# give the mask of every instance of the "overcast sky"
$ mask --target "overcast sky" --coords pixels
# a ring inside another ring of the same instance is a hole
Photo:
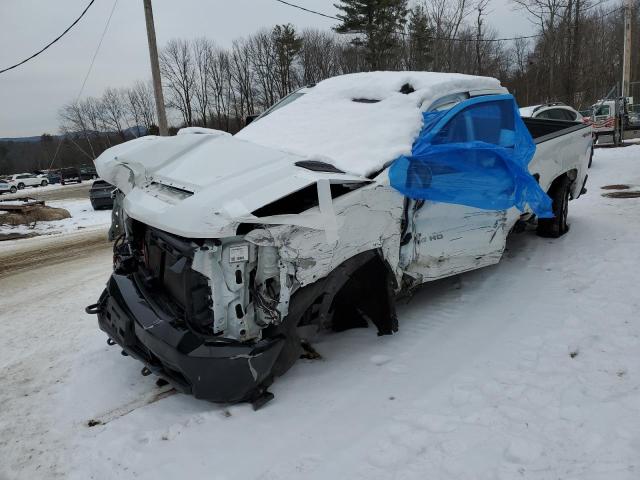
[[[83,19],[61,40],[40,56],[24,65],[0,75],[0,138],[37,135],[44,132],[57,133],[58,124],[57,113],[60,106],[76,97],[113,4],[113,0],[96,0]],[[329,28],[334,24],[332,20],[314,15],[268,0],[154,0],[154,14],[159,47],[173,37],[190,38],[206,36],[227,47],[233,39],[279,23],[291,23],[301,29],[306,27]],[[99,95],[106,86],[122,87],[150,76],[142,0],[119,0],[108,31],[83,95]],[[0,69],[22,60],[59,35],[83,10],[89,0],[0,0]],[[492,0],[489,22],[502,36],[527,35],[533,28],[521,11],[514,11],[508,0]],[[334,0],[289,0],[293,3],[330,14],[335,14]]]

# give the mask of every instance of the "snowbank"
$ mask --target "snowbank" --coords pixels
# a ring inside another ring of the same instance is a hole
[[[94,211],[88,199],[78,200],[49,201],[45,202],[48,207],[58,208],[66,210],[71,214],[71,218],[66,218],[61,220],[45,221],[38,221],[33,225],[0,225],[0,234],[39,235],[65,234],[83,229],[105,228],[109,226],[111,221],[111,210]]]
[[[402,155],[410,155],[412,144],[422,125],[422,112],[428,108],[432,102],[448,94],[478,89],[500,89],[500,82],[493,78],[445,73],[423,72],[369,72],[334,77],[321,82],[299,99],[253,123],[238,133],[236,137],[271,147],[288,150],[308,157],[323,158],[342,170],[359,175],[367,175],[382,169],[387,163]],[[399,92],[406,83],[416,91],[408,94]]]

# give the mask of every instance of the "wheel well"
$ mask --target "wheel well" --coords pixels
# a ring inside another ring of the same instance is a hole
[[[397,330],[394,293],[396,285],[395,275],[379,250],[372,250],[358,254],[339,265],[326,277],[296,292],[292,298],[290,306],[289,316],[299,326],[315,324],[338,331],[366,325],[369,320],[378,328],[379,335],[390,334]]]
[[[566,172],[565,172],[554,179],[549,188],[547,192],[549,194],[564,178],[568,179],[570,188],[571,198],[574,198],[573,191],[573,185],[575,182],[578,173],[576,169],[572,169]]]
[[[276,377],[281,375],[293,365],[302,351],[298,328],[307,325],[313,325],[329,327],[335,330],[343,330],[357,325],[348,325],[341,321],[346,313],[345,308],[349,308],[345,303],[351,302],[351,311],[361,323],[369,320],[377,326],[379,335],[390,334],[398,330],[394,296],[395,278],[390,267],[379,250],[373,250],[358,254],[344,262],[332,271],[328,276],[298,290],[291,298],[288,315],[281,324],[267,327],[264,332],[264,337],[285,337],[285,343],[273,367],[272,376]]]

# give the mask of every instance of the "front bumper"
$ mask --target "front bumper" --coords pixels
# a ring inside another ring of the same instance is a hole
[[[134,276],[113,273],[95,308],[88,307],[88,312],[97,314],[100,328],[129,355],[145,363],[149,370],[166,379],[179,391],[192,394],[197,398],[218,402],[252,401],[272,382],[272,370],[285,342],[284,337],[278,336],[250,344],[220,340],[206,340],[186,328],[175,326],[176,318],[170,318],[153,306],[152,301],[146,299]]]

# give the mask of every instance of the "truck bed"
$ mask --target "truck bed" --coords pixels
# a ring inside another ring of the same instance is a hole
[[[534,140],[536,144],[538,144],[569,133],[585,128],[589,128],[588,126],[580,122],[576,122],[561,120],[553,120],[532,118],[524,117],[523,120]]]
[[[554,179],[564,172],[571,172],[576,179],[571,188],[571,197],[575,199],[579,196],[583,186],[592,145],[592,135],[591,128],[587,125],[577,122],[542,119],[522,118],[536,144],[536,152],[529,166],[530,173],[538,178],[539,183],[543,190],[548,191]]]

